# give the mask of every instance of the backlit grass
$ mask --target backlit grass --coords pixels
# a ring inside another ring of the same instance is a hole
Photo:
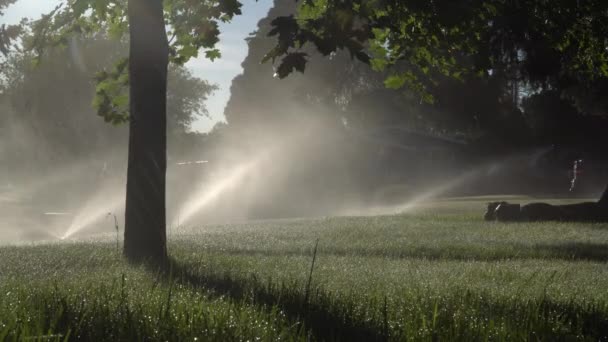
[[[0,248],[0,340],[19,340],[30,338],[49,340],[215,340],[219,341],[262,340],[480,340],[608,340],[608,225],[565,223],[489,223],[482,220],[483,202],[460,199],[435,203],[403,215],[368,217],[335,217],[311,220],[282,220],[173,229],[170,233],[171,267],[164,271],[126,263],[111,241],[54,244]],[[307,289],[315,241],[319,241],[312,278]]]

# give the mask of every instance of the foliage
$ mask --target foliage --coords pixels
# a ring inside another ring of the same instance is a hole
[[[0,25],[0,53],[5,57],[10,53],[13,48],[13,42],[21,33],[23,29],[23,25],[28,21],[24,20],[18,25],[8,25],[4,24]],[[0,17],[4,16],[3,10],[18,0],[0,0]],[[5,62],[0,59],[0,69],[5,67]]]
[[[8,55],[11,50],[12,46],[12,42],[18,37],[22,30],[22,25],[25,24],[25,21],[22,21],[21,25],[10,25],[2,24],[0,27],[0,51],[4,56]]]
[[[383,72],[385,86],[394,89],[408,88],[424,102],[436,103],[436,87],[447,78],[464,81],[479,76],[487,77],[491,74],[505,75],[511,80],[521,80],[535,87],[558,88],[576,99],[578,106],[588,113],[589,92],[608,74],[608,57],[605,38],[608,28],[608,9],[605,2],[598,0],[584,2],[528,0],[521,1],[481,0],[436,1],[423,4],[417,1],[369,1],[353,0],[343,1],[301,0],[298,15],[285,15],[274,19],[269,34],[277,37],[277,43],[260,59],[267,61],[281,59],[274,73],[280,79],[295,71],[303,72],[310,59],[311,46],[325,56],[332,56],[336,51],[345,50],[353,57]],[[179,65],[198,55],[200,48],[209,59],[221,57],[215,46],[218,40],[218,21],[228,21],[240,12],[240,1],[202,1],[194,3],[183,0],[164,1],[166,22],[169,29],[171,61]],[[90,32],[106,26],[117,38],[123,36],[127,29],[125,0],[75,0],[37,23],[31,47],[38,49],[46,44],[63,44],[73,32]],[[120,61],[113,72],[101,73],[98,78],[100,92],[96,102],[99,113],[109,121],[121,122],[127,118],[124,95],[114,94],[126,83],[124,61]]]
[[[110,122],[113,124],[119,124],[128,121],[129,115],[129,99],[128,91],[129,79],[127,71],[128,63],[128,58],[122,58],[119,62],[118,61],[110,71],[100,71],[94,76],[97,83],[95,91],[95,97],[93,101],[93,106],[97,111],[98,115],[102,116],[106,122]]]
[[[217,85],[211,85],[205,81],[195,77],[184,67],[177,65],[171,67],[168,81],[167,108],[169,119],[169,131],[173,133],[184,132],[190,130],[192,122],[199,116],[208,116],[209,114],[204,104],[210,94],[218,89]],[[96,73],[95,78],[97,84],[93,106],[99,115],[103,117],[105,121],[117,125],[129,120],[129,103],[128,90],[129,82],[127,69],[128,65],[128,58],[122,58],[109,70],[103,70]]]
[[[1,11],[10,5],[16,2],[18,0],[0,0],[0,16],[3,15],[3,12]]]
[[[132,267],[116,252],[109,226],[107,240],[85,243],[58,243],[30,246],[0,248],[0,292],[0,335],[8,340],[41,335],[69,335],[71,339],[102,340],[255,340],[412,340],[416,341],[441,340],[602,340],[607,336],[608,296],[605,290],[608,234],[605,225],[548,223],[486,224],[478,212],[487,199],[460,199],[423,205],[410,214],[372,217],[339,217],[314,220],[286,220],[188,228],[173,231],[169,239],[175,258],[172,270],[164,273],[142,267]],[[309,279],[314,243],[320,237],[314,271]],[[304,302],[308,280],[312,283],[308,302]]]
[[[327,58],[316,52],[315,46],[305,46],[298,51],[308,54],[305,73],[292,75],[284,79],[273,78],[273,73],[277,74],[277,67],[270,63],[259,64],[276,45],[276,37],[267,36],[273,29],[271,22],[278,18],[296,14],[297,4],[291,1],[276,1],[274,7],[248,40],[248,55],[243,63],[243,73],[233,80],[230,100],[224,112],[232,130],[252,131],[252,127],[260,125],[262,134],[268,134],[265,129],[280,123],[285,127],[299,127],[305,119],[323,121],[326,126],[338,126],[336,131],[356,131],[358,136],[370,135],[372,130],[403,127],[410,131],[428,134],[434,136],[453,137],[474,141],[486,136],[515,145],[521,144],[529,134],[521,113],[512,100],[512,90],[509,75],[496,72],[483,78],[464,74],[459,80],[439,75],[434,76],[435,82],[425,89],[436,101],[431,105],[421,100],[420,93],[408,88],[390,89],[385,86],[386,81],[399,81],[399,77],[391,78],[396,71],[408,69],[407,63],[399,61],[382,71],[375,71],[362,61],[351,57],[349,51],[338,51]],[[268,101],[268,94],[272,94],[274,100]],[[275,129],[279,132],[285,129]]]
[[[112,40],[104,32],[94,34],[73,36],[65,47],[50,48],[45,52],[44,63],[34,66],[35,56],[31,53],[14,51],[6,59],[5,67],[0,72],[0,86],[3,90],[0,101],[7,109],[0,118],[0,130],[4,139],[3,144],[21,152],[4,162],[11,164],[19,160],[29,159],[44,162],[52,159],[64,161],[98,155],[119,147],[121,143],[126,143],[127,133],[124,129],[116,129],[103,124],[94,114],[91,103],[98,107],[107,105],[109,110],[115,107],[128,108],[128,92],[126,88],[126,74],[115,71],[115,60],[123,60],[127,52],[127,44],[123,41]],[[201,115],[207,115],[205,100],[218,87],[194,76],[184,67],[172,66],[169,71],[168,102],[168,131],[171,141],[191,130],[191,123]],[[101,74],[117,76],[117,82],[103,82],[95,84],[95,76]],[[120,117],[116,114],[103,118],[115,121]],[[107,113],[97,108],[97,113]],[[111,103],[105,104],[100,98]]]
[[[189,60],[198,56],[201,49],[206,57],[213,60],[222,56],[215,46],[219,39],[219,22],[225,22],[240,14],[241,3],[235,0],[217,1],[212,0],[204,1],[171,0],[164,1],[165,21],[169,29],[169,45],[170,61],[177,66],[182,66]],[[113,38],[122,39],[128,31],[127,14],[127,0],[71,0],[64,6],[59,6],[52,12],[34,23],[32,31],[34,35],[26,41],[26,46],[36,51],[38,58],[42,58],[45,47],[66,45],[74,34],[92,34],[96,32],[107,30]],[[128,84],[127,68],[128,61],[120,58],[111,70],[102,71],[96,75],[97,91],[95,106],[99,115],[109,122],[118,123],[126,121],[128,117],[127,99],[123,90]]]
[[[225,114],[231,129],[235,130],[250,131],[259,125],[261,133],[273,130],[263,129],[281,125],[285,128],[297,126],[308,119],[325,119],[327,125],[337,124],[343,112],[343,106],[350,90],[359,81],[363,79],[362,74],[369,68],[353,63],[345,54],[339,54],[329,59],[312,56],[305,74],[279,80],[274,74],[288,72],[288,70],[277,70],[272,63],[260,63],[277,42],[267,35],[272,30],[271,21],[275,18],[296,12],[296,3],[291,1],[275,1],[275,4],[266,17],[259,22],[257,30],[248,39],[248,54],[242,64],[244,73],[234,78],[231,89],[231,97],[225,109]],[[272,101],[268,101],[268,94],[272,94]],[[284,130],[277,127],[276,132]]]
[[[324,56],[344,48],[364,62],[369,54],[371,66],[378,71],[393,66],[404,66],[395,70],[386,78],[386,85],[391,88],[409,87],[421,94],[423,100],[433,102],[433,97],[428,91],[441,74],[459,80],[465,75],[487,75],[489,70],[514,75],[539,85],[551,86],[595,81],[608,76],[608,57],[606,37],[608,30],[608,2],[597,0],[581,2],[532,0],[514,1],[492,0],[472,0],[420,2],[416,1],[367,1],[355,0],[341,1],[312,0],[304,1],[299,16],[277,18],[273,23],[275,29],[270,33],[277,36],[278,42],[267,58],[283,57],[282,70],[303,69],[306,61],[300,50],[308,44],[315,46]]]
[[[433,75],[441,74],[450,75],[457,78],[462,74],[462,67],[456,63],[457,52],[465,56],[472,54],[478,37],[471,37],[464,33],[485,19],[470,14],[476,9],[465,7],[460,9],[462,16],[470,16],[473,20],[467,22],[457,21],[458,12],[447,12],[447,7],[438,11],[434,2],[424,6],[418,2],[388,1],[384,2],[370,1],[306,1],[302,6],[298,17],[289,17],[277,18],[273,23],[275,29],[270,33],[278,37],[278,45],[267,57],[276,58],[285,55],[282,62],[291,64],[289,57],[298,52],[293,52],[311,42],[323,55],[328,55],[340,49],[346,49],[353,57],[370,64],[375,70],[382,71],[400,61],[402,67],[387,77],[385,83],[387,87],[396,89],[407,86],[418,91],[425,101],[432,102],[432,96],[425,91],[429,83],[433,81]]]
[[[169,134],[180,133],[192,130],[192,123],[196,120],[202,117],[209,117],[209,113],[205,104],[210,95],[218,89],[218,86],[210,83],[193,75],[186,67],[173,65],[169,69],[167,103],[168,125]]]

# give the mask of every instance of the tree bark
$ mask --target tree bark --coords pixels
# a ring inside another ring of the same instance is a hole
[[[166,165],[166,99],[168,56],[168,44],[163,15],[162,0],[128,0],[128,15],[130,30],[129,74],[130,80],[130,123],[129,144],[124,243],[124,255],[129,259],[135,261],[163,261],[167,258],[166,243],[165,181]]]
[[[608,184],[607,186],[603,193],[598,202],[599,205],[608,207]]]

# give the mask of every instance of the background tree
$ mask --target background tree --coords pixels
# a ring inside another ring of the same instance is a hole
[[[405,72],[409,67],[407,62],[397,61],[393,68],[378,72],[371,69],[364,63],[351,57],[348,51],[335,51],[328,59],[315,52],[314,46],[308,46],[302,51],[307,54],[306,73],[293,75],[284,81],[273,77],[273,65],[258,63],[276,44],[275,37],[267,37],[272,30],[271,22],[279,17],[296,14],[297,6],[295,2],[278,0],[266,19],[260,22],[258,31],[249,38],[249,54],[243,63],[244,73],[234,80],[225,114],[232,127],[242,126],[251,129],[258,124],[262,132],[269,123],[286,122],[295,122],[311,116],[331,117],[335,121],[348,120],[348,126],[366,130],[392,126],[406,127],[414,131],[439,136],[455,135],[473,140],[485,135],[496,141],[510,141],[515,146],[515,140],[521,137],[520,145],[525,144],[527,135],[523,116],[513,93],[512,80],[503,73],[496,72],[484,78],[463,75],[459,81],[442,75],[435,75],[434,82],[427,82],[427,91],[435,101],[432,106],[420,101],[420,93],[406,89],[393,89],[385,87],[384,80],[398,72]],[[277,94],[272,101],[265,101],[264,89],[272,89],[272,94]],[[302,114],[293,109],[300,107],[304,108]]]
[[[12,47],[13,42],[16,37],[20,34],[21,30],[21,25],[10,25],[2,24],[0,27],[0,53],[5,56],[8,54]],[[3,10],[18,0],[0,0],[0,17],[4,16]]]
[[[54,166],[107,156],[110,151],[122,152],[127,141],[127,130],[122,127],[113,127],[104,123],[95,113],[91,105],[96,91],[95,76],[100,70],[109,69],[116,60],[123,58],[127,52],[127,43],[110,39],[105,33],[97,33],[92,36],[73,36],[65,46],[48,49],[40,66],[34,66],[35,57],[32,53],[14,51],[7,56],[5,67],[0,72],[0,83],[4,89],[0,95],[0,101],[6,110],[1,118],[2,144],[5,148],[1,158],[10,168],[34,171]],[[175,156],[184,148],[181,137],[190,131],[191,122],[202,115],[207,115],[205,100],[217,87],[193,76],[188,70],[179,66],[172,66],[169,71],[168,96],[168,133]]]
[[[412,1],[361,1],[357,0],[329,2],[312,0],[304,2],[297,17],[291,16],[275,19],[272,33],[278,37],[278,43],[266,58],[281,59],[278,76],[284,77],[292,70],[304,71],[308,59],[307,46],[314,46],[325,56],[343,48],[363,62],[368,62],[376,70],[389,72],[384,85],[396,89],[406,87],[419,93],[422,100],[433,103],[437,100],[432,91],[443,77],[461,80],[474,76],[484,78],[494,75],[504,75],[514,90],[523,85],[532,91],[557,90],[576,104],[581,114],[595,114],[606,115],[599,93],[608,74],[608,57],[606,35],[608,28],[608,3],[601,1],[574,2],[568,1],[547,2],[538,0],[516,1],[439,1],[424,3]],[[600,202],[606,202],[606,191]]]

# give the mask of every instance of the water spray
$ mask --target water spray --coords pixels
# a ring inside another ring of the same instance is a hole
[[[470,171],[466,172],[455,178],[447,182],[441,184],[425,191],[406,202],[399,207],[399,212],[406,213],[410,211],[419,205],[419,204],[440,196],[453,189],[479,176],[483,169],[475,169]]]
[[[212,181],[210,187],[201,186],[198,191],[194,192],[179,211],[179,216],[174,224],[182,225],[190,220],[199,212],[231,188],[237,185],[258,165],[262,162],[267,155],[263,154],[245,163],[238,165],[227,172],[223,178]]]
[[[61,239],[64,240],[70,237],[97,222],[98,223],[108,216],[107,214],[119,210],[124,204],[124,196],[118,192],[107,197],[107,193],[100,193],[87,202],[84,207],[80,209],[67,230],[63,235]]]

